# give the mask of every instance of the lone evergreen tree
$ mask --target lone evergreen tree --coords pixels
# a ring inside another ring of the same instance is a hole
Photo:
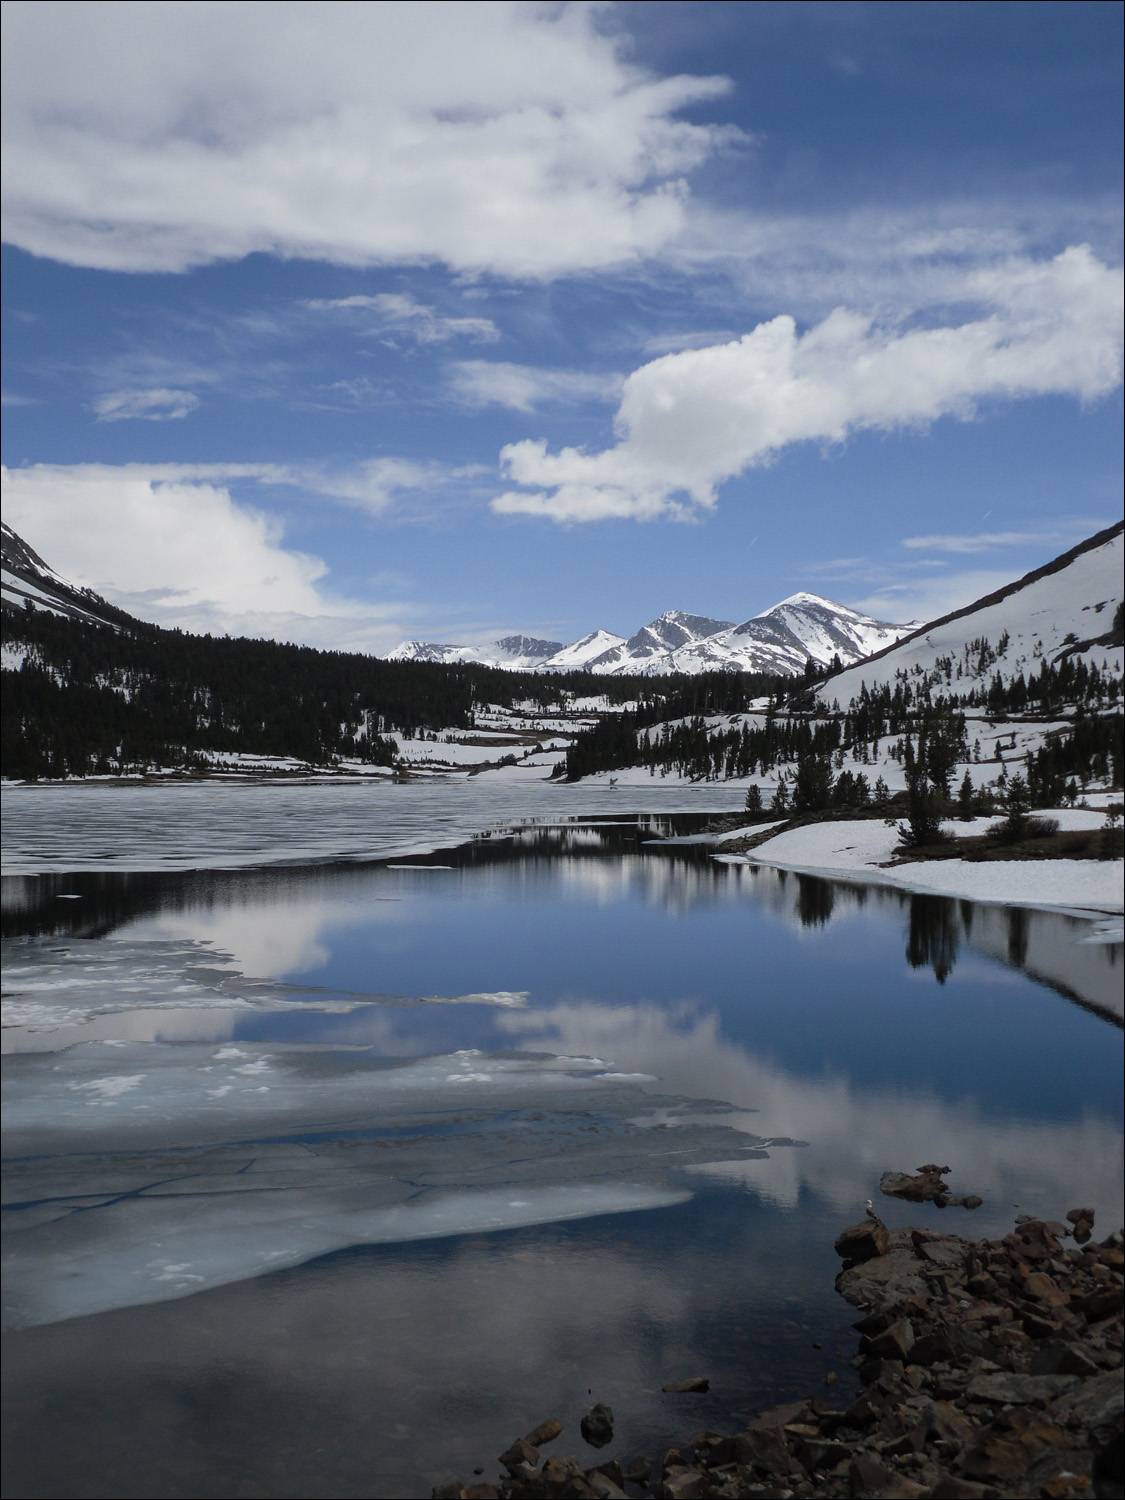
[[[958,793],[958,800],[961,819],[966,822],[972,821],[975,810],[975,792],[970,774],[966,771]]]

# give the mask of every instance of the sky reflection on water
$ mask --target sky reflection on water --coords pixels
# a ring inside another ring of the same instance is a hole
[[[832,1294],[832,1240],[891,1169],[948,1161],[955,1189],[985,1197],[976,1214],[879,1201],[886,1221],[938,1223],[973,1235],[1005,1233],[1017,1211],[1059,1215],[1082,1199],[1106,1229],[1121,1223],[1120,951],[1076,917],[973,905],[710,861],[698,848],[644,848],[656,824],[533,829],[513,840],[484,840],[407,868],[348,866],[135,877],[88,874],[7,887],[7,963],[33,1024],[8,1032],[12,1137],[69,1156],[98,1147],[107,1191],[128,1166],[142,1190],[130,1209],[86,1216],[102,1238],[92,1252],[61,1201],[39,1235],[40,1263],[79,1269],[92,1316],[72,1317],[44,1280],[26,1286],[59,1321],[12,1336],[26,1409],[18,1482],[69,1392],[66,1451],[88,1460],[114,1422],[101,1391],[160,1410],[163,1435],[140,1444],[136,1473],[168,1473],[165,1492],[220,1493],[243,1462],[267,1494],[283,1494],[327,1429],[350,1453],[322,1493],[354,1494],[359,1464],[378,1494],[403,1494],[498,1451],[513,1435],[592,1390],[618,1408],[622,1443],[644,1446],[810,1387],[838,1357],[849,1316]],[[235,1423],[233,1397],[195,1457],[167,1457],[223,1370],[237,1369],[292,1450],[284,1477],[260,1434]],[[136,1246],[163,1238],[170,1257],[181,1234],[208,1289],[146,1307]],[[311,1237],[276,1274],[261,1276],[271,1201],[296,1207]],[[680,1417],[657,1392],[662,1381],[701,1369],[717,1379],[712,1404]],[[155,1146],[176,1148],[208,1200],[155,1188]],[[401,1243],[378,1243],[370,1188],[398,1182],[382,1213],[415,1219]],[[103,1105],[115,1075],[139,1079],[126,1092],[150,1117]],[[269,1195],[252,1194],[237,1153],[269,1165]],[[437,1239],[416,1238],[434,1213],[453,1215]],[[106,1471],[123,1494],[131,1480],[115,1459]],[[495,1192],[511,1226],[487,1218]],[[469,1082],[449,1098],[453,1069]]]

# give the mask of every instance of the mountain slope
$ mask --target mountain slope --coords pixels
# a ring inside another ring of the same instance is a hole
[[[1120,677],[1124,665],[1119,611],[1123,597],[1124,524],[1119,522],[1000,590],[923,627],[817,688],[816,697],[825,704],[835,701],[842,707],[855,700],[865,685],[868,691],[902,682],[940,692],[967,693],[974,684],[999,678],[1005,685],[1038,672],[1043,661],[1049,665],[1068,657],[1100,668],[1104,660],[1111,674]]]
[[[590,670],[592,663],[625,644],[625,638],[603,629],[597,629],[577,641],[561,648],[550,658],[542,663],[542,669],[548,671]]]
[[[75,586],[56,572],[16,533],[6,524],[0,522],[0,592],[5,603],[16,609],[24,609],[29,603],[34,609],[47,611],[55,615],[88,623],[107,624],[119,629],[131,623],[131,618],[92,590]]]

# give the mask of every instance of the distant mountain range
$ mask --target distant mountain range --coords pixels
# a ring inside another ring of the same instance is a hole
[[[627,639],[601,630],[571,644],[514,635],[483,649],[408,642],[388,659],[252,640],[192,635],[143,623],[60,575],[6,525],[3,529],[0,755],[6,777],[137,774],[155,766],[202,773],[215,765],[254,768],[281,758],[288,767],[367,766],[391,775],[398,752],[389,735],[432,744],[436,733],[473,731],[482,701],[498,719],[533,696],[557,729],[579,694],[588,718],[591,693],[604,701],[588,736],[577,731],[567,757],[568,776],[634,764],[618,721],[628,712],[643,737],[659,722],[712,726],[697,742],[671,744],[665,769],[707,777],[748,749],[729,717],[750,714],[751,695],[765,682],[798,710],[792,732],[827,713],[890,726],[898,733],[938,699],[993,716],[1032,713],[1045,725],[1075,716],[1073,753],[1058,762],[1057,773],[1104,776],[1121,763],[1119,702],[1125,661],[1125,608],[1122,604],[1123,525],[1118,523],[975,604],[921,626],[889,624],[808,593],[796,594],[740,625],[671,610]],[[838,655],[842,668],[824,680],[802,681],[807,663],[829,664]],[[632,674],[651,674],[641,723]],[[728,730],[740,743],[722,748]],[[536,673],[533,684],[511,673]],[[560,674],[586,670],[576,681]]]
[[[600,629],[570,644],[515,634],[479,647],[405,640],[387,659],[471,663],[524,671],[564,671],[582,669],[601,675],[661,675],[732,670],[792,675],[802,673],[807,662],[828,667],[836,656],[845,667],[887,647],[919,628],[919,622],[896,624],[875,619],[815,594],[799,592],[740,624],[676,611],[666,612],[627,638]]]

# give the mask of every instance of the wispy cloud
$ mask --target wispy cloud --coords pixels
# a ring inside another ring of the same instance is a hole
[[[802,563],[803,574],[840,578],[852,578],[866,574],[871,569],[871,560],[864,557],[847,557]]]
[[[1114,195],[1077,200],[1043,195],[1015,200],[996,193],[987,200],[929,199],[912,207],[880,204],[795,214],[753,213],[694,199],[683,230],[663,253],[663,264],[701,280],[737,287],[744,302],[763,307],[787,307],[800,321],[817,322],[838,306],[863,307],[884,323],[910,318],[929,308],[932,322],[948,317],[972,298],[965,281],[975,270],[1002,270],[1014,261],[1048,257],[1067,245],[1088,243],[1103,261],[1120,262],[1120,198]]]
[[[367,331],[395,337],[406,337],[420,344],[434,344],[462,338],[477,342],[496,342],[501,335],[491,319],[481,317],[443,315],[408,294],[384,293],[372,295],[355,295],[337,299],[309,299],[303,304],[308,310],[362,317]]]
[[[113,391],[97,398],[93,405],[99,421],[114,421],[136,419],[155,421],[182,419],[198,407],[201,401],[193,392],[179,389],[158,388]]]
[[[930,535],[905,538],[901,544],[904,548],[956,554],[970,554],[1012,547],[1039,545],[1055,546],[1073,542],[1099,527],[1096,523],[1069,531],[1021,531],[952,535]]]
[[[473,360],[457,362],[451,368],[451,388],[455,399],[466,405],[480,407],[492,405],[528,412],[545,405],[576,404],[590,401],[612,402],[620,398],[624,377],[619,374],[550,369],[499,361]]]
[[[397,506],[401,514],[403,501],[409,505],[412,519],[429,518],[431,506],[426,503],[447,495],[450,489],[466,481],[476,480],[487,471],[476,465],[451,465],[435,461],[418,461],[390,457],[364,461],[341,467],[297,467],[286,470],[284,479],[272,481],[299,487],[310,493],[352,506],[369,514],[382,516]]]
[[[901,622],[915,620],[926,622],[968,605],[1013,581],[1013,572],[981,569],[942,574],[928,579],[918,578],[893,581],[890,577],[862,597],[849,601],[857,608],[878,618]]]
[[[654,335],[646,339],[642,347],[646,354],[660,355],[694,349],[704,348],[737,340],[740,335],[736,331],[729,329],[711,329],[704,330]]]
[[[972,420],[981,401],[1063,393],[1090,402],[1121,384],[1122,271],[1105,265],[1084,245],[1045,261],[1015,261],[963,277],[962,295],[977,311],[963,320],[903,329],[840,307],[802,335],[788,314],[761,324],[735,343],[667,355],[641,367],[627,378],[615,425],[621,437],[612,448],[593,453],[571,447],[552,454],[540,439],[511,443],[500,452],[503,471],[518,487],[493,499],[493,510],[569,523],[617,518],[688,518],[715,505],[718,487],[728,478],[772,461],[786,448],[803,442],[838,443],[861,431],[924,427],[942,417]]]

